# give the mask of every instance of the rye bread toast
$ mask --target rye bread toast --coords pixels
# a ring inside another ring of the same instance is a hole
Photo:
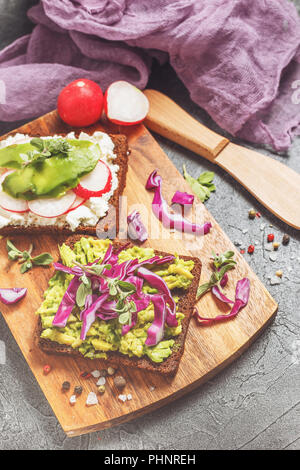
[[[107,353],[107,364],[118,367],[123,366],[137,368],[170,376],[175,375],[178,369],[180,361],[184,351],[185,339],[196,301],[196,295],[201,273],[201,261],[197,258],[183,255],[179,257],[185,260],[193,260],[195,264],[192,272],[194,278],[188,290],[177,289],[172,290],[172,294],[180,297],[178,304],[178,310],[186,315],[182,322],[182,331],[178,336],[173,338],[175,342],[171,356],[161,363],[155,363],[147,357],[140,358],[127,356],[118,352],[111,352]],[[39,347],[47,354],[64,355],[75,357],[83,357],[80,352],[69,346],[65,346],[47,339],[41,338],[42,326],[41,321],[39,316],[36,332],[36,340]],[[75,242],[82,237],[79,235],[74,235],[64,242],[72,248]],[[156,255],[166,256],[170,253],[154,250]],[[119,242],[113,242],[115,250],[123,244]]]
[[[109,238],[114,238],[118,234],[119,226],[119,196],[122,195],[126,185],[126,176],[128,168],[128,158],[129,154],[128,150],[127,137],[124,135],[115,135],[109,134],[114,144],[114,152],[117,156],[113,163],[119,165],[118,176],[118,187],[108,202],[115,208],[115,212],[113,215],[109,210],[105,217],[104,217],[98,221],[98,230],[114,234]],[[74,234],[73,233],[66,223],[63,227],[51,226],[44,226],[34,225],[26,227],[18,225],[9,225],[0,229],[0,235],[7,236],[21,232],[24,234],[33,234],[48,233],[58,235],[63,233],[64,236]],[[96,226],[86,226],[81,224],[76,228],[76,232],[89,235],[96,235]]]

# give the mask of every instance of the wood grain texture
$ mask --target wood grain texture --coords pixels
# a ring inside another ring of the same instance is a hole
[[[155,90],[146,90],[145,93],[150,103],[150,111],[145,122],[150,129],[189,149],[215,163],[229,173],[241,184],[260,202],[275,215],[294,228],[300,229],[300,175],[287,166],[276,160],[267,156],[232,143],[209,129],[197,121],[167,96]]]
[[[151,214],[152,193],[145,190],[144,186],[149,173],[157,167],[163,179],[163,193],[169,203],[175,190],[189,191],[187,184],[143,125],[130,128],[104,127],[108,132],[127,133],[131,153],[125,193],[127,197],[127,209],[123,207],[124,214],[138,204],[142,204],[143,220],[151,219],[151,238],[145,245],[164,251],[197,256],[203,261],[201,282],[205,282],[210,274],[208,266],[211,250],[222,252],[228,249],[235,250],[238,266],[230,276],[231,281],[227,291],[229,296],[234,297],[234,283],[245,275],[251,279],[251,291],[249,303],[234,320],[207,327],[200,326],[192,319],[188,333],[185,351],[177,374],[173,379],[128,368],[118,371],[128,379],[125,393],[132,393],[133,400],[120,403],[117,398],[118,393],[109,377],[106,393],[99,398],[100,405],[85,407],[86,392],[96,391],[95,379],[84,380],[79,378],[80,371],[105,368],[105,362],[67,358],[44,355],[35,345],[34,335],[37,319],[35,313],[42,300],[43,293],[54,268],[37,267],[22,276],[19,272],[19,265],[8,260],[5,246],[6,240],[0,241],[1,283],[3,287],[23,286],[29,289],[28,295],[19,303],[9,307],[1,305],[1,311],[39,384],[64,430],[69,437],[106,428],[135,418],[169,403],[205,382],[244,352],[250,344],[274,317],[278,306],[268,292],[203,205],[198,203],[204,219],[212,222],[213,226],[211,233],[202,238],[181,240],[179,233],[171,233],[162,227]],[[47,135],[70,131],[53,112],[19,129],[17,131],[34,135]],[[31,241],[36,253],[47,250],[56,258],[58,254],[56,245],[62,240],[46,235],[31,237],[19,234],[12,238],[20,249],[26,249]],[[202,316],[214,316],[221,311],[229,312],[225,305],[213,300],[209,293],[197,304]],[[72,408],[68,401],[74,386],[79,384],[83,385],[84,391]],[[66,380],[71,381],[71,391],[65,395],[61,393],[61,383]],[[50,364],[53,368],[51,373],[45,377],[42,370],[45,364]],[[102,128],[95,125],[90,131]]]

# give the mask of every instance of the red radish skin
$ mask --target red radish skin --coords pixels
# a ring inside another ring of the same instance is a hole
[[[12,173],[15,171],[13,170],[8,170],[1,175],[0,180],[0,187],[1,185],[0,194],[0,207],[5,210],[9,212],[18,213],[20,214],[28,212],[29,208],[28,207],[28,202],[24,200],[20,199],[16,199],[12,197],[6,193],[2,190],[2,183],[8,174]]]
[[[92,80],[84,79],[79,79],[72,82],[64,88],[61,91],[58,97],[57,106],[59,115],[63,121],[72,126],[77,127],[85,127],[95,123],[101,118],[103,107],[103,94],[99,85]]]
[[[74,202],[71,207],[67,210],[67,214],[68,213],[76,209],[86,202],[88,200],[76,195],[76,198]]]
[[[82,198],[87,199],[91,197],[99,197],[106,193],[110,191],[112,183],[112,176],[111,171],[107,164],[100,159],[92,172],[83,177],[77,187],[73,189],[74,193]]]
[[[70,208],[74,203],[76,199],[76,194],[72,191],[68,191],[66,194],[59,198],[50,198],[38,199],[30,201],[28,203],[29,208],[31,212],[38,216],[46,218],[51,218],[58,217],[67,213]]]
[[[109,120],[115,124],[128,126],[131,125],[135,125],[141,123],[147,116],[149,109],[149,102],[147,97],[143,93],[143,92],[131,84],[125,81],[118,81],[111,84],[106,91],[104,97],[104,110]]]

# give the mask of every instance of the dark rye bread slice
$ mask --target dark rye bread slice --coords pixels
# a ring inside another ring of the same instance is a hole
[[[119,230],[119,196],[122,195],[126,185],[126,176],[128,168],[128,158],[129,154],[128,150],[127,137],[124,135],[113,135],[109,134],[114,144],[114,152],[117,156],[113,163],[119,165],[118,175],[118,186],[108,202],[115,208],[115,213],[108,212],[105,217],[99,220],[97,225],[100,232],[104,231],[114,236],[109,235],[110,238],[115,238]],[[0,235],[5,236],[22,232],[22,234],[30,234],[51,233],[56,235],[63,234],[64,236],[74,234],[70,229],[66,223],[63,227],[51,226],[42,226],[34,225],[26,227],[17,225],[10,225],[0,229]],[[96,235],[96,226],[85,226],[81,224],[76,229],[77,233],[92,235]]]
[[[145,357],[140,358],[127,356],[118,352],[108,352],[106,362],[110,365],[117,367],[121,366],[137,368],[170,376],[176,374],[181,358],[183,354],[186,336],[196,301],[196,295],[201,273],[201,262],[198,258],[184,255],[180,255],[180,258],[187,260],[193,260],[195,264],[192,272],[194,278],[188,290],[178,289],[172,290],[172,295],[177,295],[181,298],[178,303],[178,310],[186,315],[182,322],[182,331],[178,336],[173,338],[175,342],[171,356],[161,363],[154,363],[149,358]],[[66,355],[74,357],[83,357],[80,352],[69,346],[65,346],[47,339],[41,338],[42,328],[41,320],[39,316],[36,332],[36,339],[39,347],[47,354]],[[82,237],[79,235],[74,235],[66,240],[66,244],[73,248],[75,242]],[[171,254],[162,251],[154,250],[157,255],[165,256]],[[113,243],[115,250],[124,244],[117,241]],[[128,247],[133,246],[131,243]]]

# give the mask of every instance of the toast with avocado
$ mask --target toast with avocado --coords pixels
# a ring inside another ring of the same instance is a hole
[[[49,286],[44,295],[44,300],[37,312],[39,317],[36,333],[38,345],[45,353],[106,360],[112,366],[126,366],[173,376],[177,371],[184,349],[185,339],[196,301],[196,294],[201,272],[201,261],[196,257],[172,255],[148,248],[93,238],[75,235],[70,237],[59,247],[60,253],[59,263],[55,264],[56,272],[49,282]]]
[[[128,150],[126,135],[109,135],[98,131],[90,135],[83,132],[76,136],[74,132],[65,135],[46,137],[32,137],[18,133],[0,142],[0,235],[9,235],[20,230],[24,233],[38,233],[45,232],[65,235],[75,233],[96,234],[97,225],[100,232],[105,230],[112,239],[118,234],[119,206],[119,197],[124,191],[128,166]]]

